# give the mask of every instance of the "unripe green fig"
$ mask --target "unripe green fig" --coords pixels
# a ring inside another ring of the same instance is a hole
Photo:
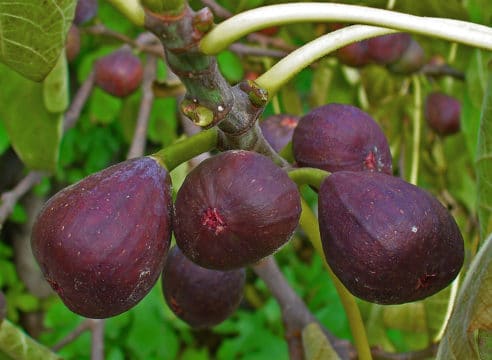
[[[58,294],[68,308],[76,313],[89,318],[105,318],[120,314],[134,306],[149,292],[161,273],[170,242],[172,209],[171,186],[169,174],[153,157],[140,157],[117,164],[89,176],[57,193],[44,205],[33,226],[31,242],[33,253],[47,281]]]
[[[399,304],[423,299],[434,294],[449,285],[458,274],[464,262],[464,242],[457,224],[444,206],[435,198],[425,191],[399,178],[376,172],[363,172],[341,171],[328,176],[320,187],[318,206],[321,238],[326,259],[333,271],[352,294],[367,301],[383,304]]]
[[[246,274],[244,268],[227,271],[220,271],[203,268],[185,257],[178,247],[174,246],[168,254],[162,276],[162,287],[165,299],[171,310],[180,318],[194,328],[208,328],[219,324],[231,315],[238,307],[243,296]]]

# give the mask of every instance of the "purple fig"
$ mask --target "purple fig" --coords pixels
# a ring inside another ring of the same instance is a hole
[[[68,62],[72,62],[78,55],[80,51],[81,45],[80,36],[80,32],[77,26],[76,25],[72,25],[69,30],[67,34],[65,49],[66,56]]]
[[[374,170],[392,174],[392,160],[388,143],[384,134],[379,126],[368,114],[353,106],[342,104],[329,104],[314,109],[299,120],[299,124],[294,131],[292,142],[294,157],[300,166],[314,167],[332,172],[344,170],[358,171],[367,170]]]
[[[263,155],[254,152],[239,150],[224,152],[205,160],[188,174],[176,197],[173,227],[177,244],[186,256],[199,265],[210,269],[227,270],[238,268],[254,263],[271,254],[288,241],[296,228],[300,215],[300,195],[295,184],[284,171]]]
[[[402,53],[401,57],[395,62],[389,65],[388,67],[392,72],[402,74],[409,74],[418,71],[422,68],[425,63],[425,54],[423,49],[417,41],[412,38],[409,45],[406,50]]]
[[[368,43],[367,39],[362,41],[353,43],[348,45],[341,48],[336,51],[336,55],[341,63],[353,67],[362,67],[370,63],[371,61],[368,50]]]
[[[327,261],[336,275],[352,294],[367,301],[383,304],[397,304],[419,300],[432,295],[444,288],[457,276],[463,264],[464,256],[464,242],[457,224],[444,206],[435,198],[423,190],[399,178],[376,172],[361,172],[342,171],[333,174],[326,178],[319,190],[319,209],[320,232],[324,251]]]
[[[374,62],[380,65],[387,65],[398,61],[410,44],[411,40],[411,35],[406,33],[397,33],[393,34],[389,34],[375,37],[368,40],[368,51],[369,55]]]
[[[75,11],[73,23],[77,25],[81,25],[91,20],[96,16],[98,9],[98,5],[97,0],[78,0]]]
[[[170,245],[172,205],[170,177],[168,172],[153,157],[142,157],[125,161],[93,174],[55,194],[44,206],[37,218],[33,227],[31,243],[34,255],[46,279],[71,311],[89,318],[106,318],[126,311],[138,303],[150,290],[157,280],[163,268],[165,256]]]
[[[281,150],[291,141],[294,130],[297,125],[299,118],[295,116],[291,115],[283,114],[278,115],[273,115],[268,117],[261,122],[260,123],[260,127],[265,138],[275,151],[279,152]]]
[[[97,60],[95,64],[95,83],[106,92],[117,97],[125,97],[137,90],[141,83],[143,76],[143,68],[140,59],[131,52],[131,50],[125,48],[116,51]]]
[[[426,98],[424,106],[424,115],[428,125],[437,133],[441,135],[451,135],[457,133],[460,129],[461,105],[457,99],[451,96],[438,92],[434,92],[429,94]]]
[[[171,310],[181,319],[194,328],[206,328],[214,326],[220,323],[230,316],[238,307],[242,299],[246,275],[244,268],[227,271],[220,271],[203,268],[189,260],[175,245],[170,251],[167,257],[162,277],[162,287],[165,299]]]

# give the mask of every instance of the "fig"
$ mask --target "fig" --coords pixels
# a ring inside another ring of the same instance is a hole
[[[143,68],[140,59],[132,53],[130,49],[124,48],[115,51],[99,59],[95,63],[95,84],[108,93],[116,97],[125,97],[137,90],[141,83],[143,76]]]
[[[164,266],[164,260],[170,245],[172,206],[170,175],[153,157],[139,157],[117,164],[89,176],[57,193],[43,206],[33,226],[31,244],[34,255],[46,279],[68,308],[76,313],[89,318],[107,318],[126,311],[138,303],[150,290],[157,280]]]
[[[175,215],[173,221],[173,227],[177,245],[189,259],[203,267],[218,270],[230,270],[252,264],[271,254],[288,241],[295,230],[300,217],[300,197],[296,184],[288,177],[287,173],[265,156],[254,152],[241,150],[230,150],[203,161],[188,174],[177,194],[175,202]]]
[[[411,35],[406,33],[396,33],[394,34],[390,34],[378,36],[367,40],[368,42],[368,53],[370,57],[376,64],[383,65],[387,65],[398,61],[410,44],[411,40]]]
[[[424,106],[424,116],[430,128],[440,135],[451,135],[459,132],[460,128],[461,105],[458,99],[440,92],[434,92],[429,94],[426,98]]]
[[[265,138],[275,151],[279,152],[281,150],[291,141],[294,130],[297,125],[299,118],[295,116],[291,115],[283,114],[278,115],[273,115],[268,117],[261,122],[260,123],[260,127]]]
[[[96,16],[98,9],[98,5],[97,0],[78,0],[77,3],[74,16],[73,23],[77,25],[81,25],[91,20]]]
[[[78,55],[80,51],[81,45],[80,32],[77,26],[72,24],[67,34],[66,42],[65,47],[65,51],[67,59],[68,62],[72,62]]]
[[[165,300],[174,314],[194,328],[207,328],[217,325],[229,317],[238,307],[242,299],[246,275],[244,268],[227,271],[212,270],[201,267],[188,259],[177,246],[174,246],[168,254],[161,280]]]
[[[410,43],[406,50],[402,54],[400,58],[395,62],[388,66],[389,70],[395,73],[404,74],[410,74],[414,72],[418,71],[422,68],[425,63],[425,54],[423,49],[417,41],[411,38]]]
[[[381,129],[371,116],[356,107],[349,105],[332,103],[314,109],[300,119],[298,124],[294,131],[292,142],[294,156],[299,166],[304,166],[317,168],[332,172],[344,170],[358,171],[367,170],[374,170],[392,174],[392,159],[387,140]]]
[[[455,220],[438,200],[424,190],[406,182],[400,178],[377,172],[363,172],[341,171],[328,176],[320,187],[318,206],[321,238],[326,259],[333,271],[350,292],[361,299],[381,304],[397,304],[415,301],[431,296],[445,287],[458,275],[464,259],[464,241]]]
[[[348,45],[341,48],[336,51],[336,55],[340,62],[348,66],[355,67],[363,67],[371,62],[371,58],[368,51],[368,43],[367,39],[362,41],[356,42]]]

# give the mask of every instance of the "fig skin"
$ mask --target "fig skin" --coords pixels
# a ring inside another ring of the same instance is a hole
[[[173,226],[176,243],[188,258],[202,267],[218,270],[230,270],[252,264],[271,254],[288,241],[295,230],[299,220],[301,208],[299,192],[295,184],[282,169],[277,166],[267,157],[257,153],[243,150],[231,150],[219,154],[202,162],[188,174],[177,194],[175,202],[175,211]]]
[[[426,121],[430,128],[434,130],[437,133],[444,136],[455,134],[460,131],[461,104],[457,99],[453,97],[440,92],[434,92],[429,94],[426,98],[424,106],[424,114]]]
[[[343,171],[332,174],[322,183],[319,193],[319,209],[320,232],[324,251],[327,261],[336,275],[352,294],[364,300],[381,304],[397,304],[415,301],[432,295],[444,288],[457,276],[463,264],[464,256],[464,241],[457,225],[453,218],[439,201],[423,190],[399,178],[376,172],[357,172]]]
[[[399,60],[410,44],[411,40],[411,35],[407,33],[396,33],[394,34],[390,34],[378,36],[367,40],[368,42],[368,53],[373,62],[380,65],[386,65],[391,64]]]
[[[70,62],[74,61],[80,53],[81,45],[80,32],[77,26],[72,24],[67,34],[66,42],[65,46],[65,50],[67,61]]]
[[[402,54],[400,58],[395,62],[388,66],[389,70],[395,73],[402,74],[410,74],[418,71],[422,68],[425,63],[425,53],[423,49],[417,41],[412,38],[406,50]]]
[[[387,139],[378,124],[366,113],[356,107],[349,105],[332,103],[316,108],[301,118],[294,132],[292,142],[294,156],[299,166],[317,168],[332,172],[347,170],[354,171],[373,170],[392,174],[392,159]]]
[[[157,280],[164,266],[164,260],[170,245],[172,205],[170,174],[152,157],[140,157],[117,164],[89,176],[55,194],[44,206],[37,218],[33,227],[31,242],[33,253],[46,279],[68,308],[76,313],[89,318],[105,318],[117,315],[133,307],[148,293]]]
[[[81,25],[88,22],[94,18],[97,14],[98,10],[98,4],[97,0],[78,0],[77,3],[74,16],[73,23],[77,25]]]
[[[168,254],[161,279],[163,293],[166,301],[171,310],[181,319],[194,328],[207,328],[217,325],[229,317],[238,308],[243,296],[246,274],[244,268],[227,271],[220,271],[203,268],[189,260],[175,245]]]
[[[99,59],[95,63],[95,84],[108,93],[116,97],[125,97],[136,91],[142,82],[143,74],[143,67],[139,58],[132,53],[130,49],[124,48],[113,52]]]
[[[260,127],[264,136],[267,141],[275,151],[279,152],[291,141],[294,130],[298,123],[299,118],[293,115],[283,114],[278,115],[273,115],[268,117],[261,122],[260,123]]]
[[[345,65],[358,68],[363,67],[369,64],[372,60],[369,55],[368,48],[368,42],[367,39],[344,46],[336,51],[336,55],[340,62]]]

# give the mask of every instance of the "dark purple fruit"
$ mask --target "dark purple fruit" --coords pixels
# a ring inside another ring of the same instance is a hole
[[[410,44],[411,40],[411,35],[406,33],[396,33],[394,34],[388,34],[368,39],[368,51],[369,55],[374,62],[380,65],[387,65],[395,62],[400,59],[403,54]]]
[[[283,114],[278,115],[273,115],[268,117],[261,122],[260,123],[260,127],[265,138],[275,151],[279,151],[291,141],[294,130],[298,123],[299,119],[298,117],[291,115]]]
[[[95,83],[105,91],[114,96],[119,97],[124,97],[129,95],[135,91],[140,86],[143,75],[143,68],[140,59],[136,56],[128,49],[120,49],[97,60],[95,64]]]
[[[46,279],[71,311],[89,318],[105,318],[119,314],[133,307],[148,293],[157,280],[164,266],[164,259],[170,244],[172,204],[170,178],[168,172],[153,157],[142,157],[125,161],[89,176],[57,193],[44,205],[33,227],[31,243],[34,255]]]
[[[210,270],[199,266],[186,258],[178,247],[174,246],[168,254],[162,277],[162,287],[165,299],[171,310],[181,319],[194,328],[207,328],[219,324],[231,315],[238,307],[242,299],[245,282],[245,272],[244,268],[227,271]]]
[[[460,128],[461,104],[456,98],[439,92],[435,92],[428,95],[425,101],[424,110],[424,115],[429,127],[433,129],[437,133],[441,135],[450,135],[458,132]]]
[[[371,61],[368,50],[368,43],[367,39],[362,41],[353,43],[348,45],[341,48],[336,51],[336,55],[340,62],[346,65],[353,67],[362,67],[370,63]]]
[[[412,38],[408,47],[397,61],[389,65],[389,68],[392,72],[402,74],[409,74],[420,70],[425,63],[425,54],[423,49],[417,41]]]
[[[464,248],[463,239],[454,219],[439,201],[423,190],[399,178],[376,172],[357,172],[343,171],[331,175],[322,183],[319,193],[319,209],[320,232],[324,251],[327,261],[336,275],[352,294],[367,301],[383,304],[397,304],[419,300],[434,294],[448,285],[458,275],[464,259]]]
[[[300,166],[314,167],[332,172],[344,170],[358,171],[365,170],[374,170],[392,174],[392,160],[388,143],[381,129],[375,121],[366,113],[354,106],[342,104],[329,104],[314,109],[299,120],[299,124],[294,131],[292,142],[294,157]]]
[[[178,192],[175,204],[175,213],[173,227],[177,244],[186,256],[199,265],[210,269],[227,270],[238,268],[254,263],[271,254],[288,241],[297,226],[300,215],[300,195],[295,184],[282,169],[275,165],[269,158],[254,152],[238,150],[239,151],[226,151],[204,161],[190,172]]]
[[[67,34],[65,49],[66,57],[68,62],[72,62],[78,55],[81,47],[80,32],[77,26],[76,25],[72,25],[69,30]]]
[[[77,3],[73,22],[77,25],[81,25],[91,20],[96,16],[98,9],[98,5],[97,0],[78,0]]]

